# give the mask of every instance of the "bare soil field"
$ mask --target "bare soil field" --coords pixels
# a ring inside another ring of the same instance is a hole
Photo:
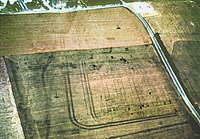
[[[103,48],[114,47],[135,46],[147,44],[151,43],[150,39],[142,25],[139,21],[131,12],[124,8],[113,8],[109,9],[98,10],[88,11],[84,11],[69,13],[56,13],[36,14],[14,15],[0,15],[0,27],[1,25],[0,34],[0,55],[6,55],[27,54],[56,51],[68,50],[73,49],[88,49]]]
[[[161,136],[167,138],[177,132],[182,132],[175,137],[190,137],[194,139],[195,135],[190,126],[188,115],[184,109],[183,105],[176,93],[176,91],[162,64],[151,45],[146,46],[139,46],[90,50],[57,52],[29,55],[6,56],[6,61],[12,82],[14,95],[15,96],[22,124],[25,131],[25,137],[30,138],[85,138],[100,138],[131,137],[136,138],[142,136]],[[159,130],[170,130],[166,134],[170,136],[166,136]],[[181,131],[177,130],[181,128]]]

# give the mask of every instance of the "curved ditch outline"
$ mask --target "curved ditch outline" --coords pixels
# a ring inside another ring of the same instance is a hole
[[[97,10],[111,8],[126,8],[138,18],[145,28],[150,36],[151,39],[153,43],[157,53],[158,53],[161,59],[173,82],[182,98],[187,106],[187,107],[193,116],[198,122],[199,125],[200,121],[200,116],[188,98],[180,83],[171,67],[158,42],[154,35],[154,34],[150,27],[146,21],[140,14],[133,10],[130,6],[125,3],[126,4],[120,5],[112,5],[101,7],[96,7],[79,9],[71,11],[67,11],[70,12],[82,11],[91,10]],[[66,90],[68,102],[69,103],[69,102],[68,93],[69,93],[71,98],[69,106],[68,105],[69,109],[70,118],[73,123],[79,127],[86,129],[96,129],[105,127],[118,125],[125,124],[147,120],[149,120],[153,119],[152,117],[143,119],[136,119],[124,121],[112,122],[104,124],[92,125],[84,125],[80,123],[76,120],[74,111],[73,106],[73,102],[71,94],[70,79],[68,73],[67,76],[67,81],[65,82],[66,86],[68,81],[69,87],[69,91],[67,91],[67,87]],[[164,117],[169,117],[169,114],[168,116],[162,116]],[[153,118],[156,119],[158,119],[158,117]]]
[[[150,36],[151,39],[154,45],[154,47],[164,65],[172,80],[177,89],[179,94],[183,100],[187,108],[190,113],[194,118],[197,122],[200,127],[200,115],[192,104],[190,100],[188,98],[183,88],[174,71],[168,61],[168,60],[165,55],[161,48],[161,47],[156,38],[153,32],[150,27],[146,21],[140,14],[135,11],[127,4],[121,0],[123,3],[123,5],[110,5],[102,7],[97,7],[85,8],[73,10],[65,11],[62,12],[73,12],[82,11],[93,10],[97,10],[111,8],[124,8],[128,10],[132,13],[138,18],[145,28]]]
[[[65,70],[65,74],[64,78],[65,84],[66,96],[68,107],[68,109],[69,117],[72,123],[76,126],[83,129],[88,130],[100,129],[101,128],[109,127],[121,125],[135,123],[144,121],[153,120],[157,120],[157,119],[173,117],[177,116],[177,114],[175,113],[158,116],[155,116],[143,118],[137,119],[124,120],[113,122],[108,122],[103,124],[87,125],[80,123],[76,118],[74,109],[74,105],[72,95],[70,79],[70,75],[68,70],[68,66],[66,66],[67,70],[66,72]]]

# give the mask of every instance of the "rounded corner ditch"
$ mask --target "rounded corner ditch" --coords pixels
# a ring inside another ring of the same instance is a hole
[[[69,117],[72,123],[76,126],[83,129],[88,130],[92,130],[104,128],[109,127],[118,126],[123,125],[136,123],[141,122],[152,120],[163,119],[171,117],[173,117],[177,116],[177,113],[173,113],[162,115],[151,116],[149,117],[137,118],[125,120],[113,121],[114,122],[110,121],[104,123],[88,124],[83,123],[77,119],[74,109],[74,104],[73,100],[71,87],[70,83],[70,79],[69,72],[67,72],[65,78],[65,83],[66,97],[68,105],[68,111]],[[98,121],[98,116],[94,111],[95,117],[94,117],[91,112],[91,117],[96,121]]]

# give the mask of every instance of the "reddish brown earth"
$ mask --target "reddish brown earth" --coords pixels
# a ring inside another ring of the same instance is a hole
[[[0,55],[31,54],[36,53],[58,51],[69,50],[86,49],[105,48],[114,47],[135,46],[147,44],[151,43],[150,39],[142,25],[137,18],[126,9],[122,8],[117,9],[113,8],[112,9],[98,10],[88,11],[84,11],[69,13],[51,13],[43,14],[9,15],[0,15],[0,27],[1,25],[0,34]]]

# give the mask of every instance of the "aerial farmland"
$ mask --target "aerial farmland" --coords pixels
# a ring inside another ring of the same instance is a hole
[[[54,139],[77,138],[108,138],[177,139],[196,139],[200,137],[199,116],[200,101],[199,86],[200,82],[199,69],[199,13],[199,4],[194,1],[176,1],[170,0],[137,2],[139,1],[98,1],[82,0],[80,1],[38,1],[37,5],[34,1],[17,1],[10,3],[2,2],[0,20],[0,124],[0,138]]]

